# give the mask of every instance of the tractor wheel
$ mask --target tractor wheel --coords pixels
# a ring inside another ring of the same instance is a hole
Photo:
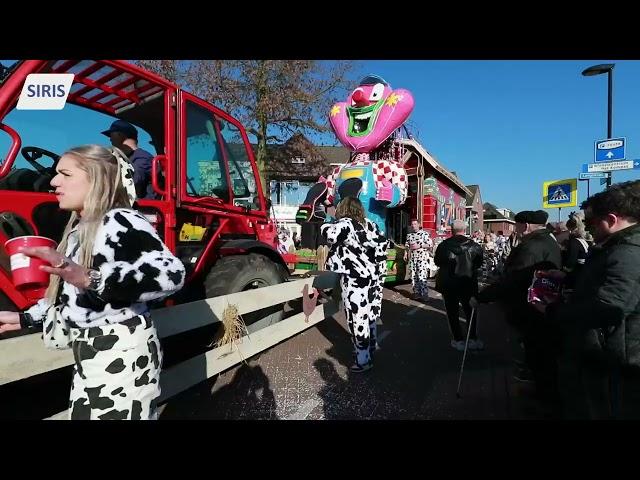
[[[283,268],[264,256],[256,253],[251,253],[247,255],[224,257],[218,260],[211,269],[204,282],[207,299],[208,298],[279,284],[286,280],[286,273]],[[278,322],[283,319],[283,304],[279,304],[246,314],[242,316],[249,332],[252,333],[260,329]]]

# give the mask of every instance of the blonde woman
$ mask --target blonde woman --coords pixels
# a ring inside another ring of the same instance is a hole
[[[351,334],[355,350],[355,364],[350,368],[353,373],[368,371],[373,365],[372,355],[377,346],[376,331],[376,323],[381,315],[383,263],[386,259],[387,240],[378,228],[376,224],[365,218],[365,213],[361,201],[352,197],[345,197],[336,208],[336,222],[322,225],[321,230],[330,246],[330,250],[326,265],[329,270],[340,274],[343,302],[349,330]]]
[[[584,212],[572,212],[566,224],[569,234],[569,238],[564,242],[563,261],[563,270],[568,273],[565,279],[566,286],[572,288],[579,273],[583,267],[586,261],[590,247],[585,235],[587,234],[584,223]]]
[[[118,148],[107,149],[94,144],[69,149],[60,159],[56,167],[57,174],[51,181],[61,209],[73,212],[57,251],[48,247],[24,248],[22,254],[46,260],[52,267],[40,267],[52,275],[45,298],[23,313],[0,312],[0,332],[25,328],[41,327],[50,307],[56,307],[70,331],[70,345],[75,361],[69,408],[70,419],[156,419],[155,403],[160,394],[159,380],[162,360],[162,353],[156,330],[150,317],[147,302],[170,295],[182,287],[185,274],[184,266],[165,246],[150,223],[142,215],[131,209],[135,196],[132,178],[132,167]]]

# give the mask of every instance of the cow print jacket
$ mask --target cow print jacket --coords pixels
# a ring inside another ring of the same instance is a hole
[[[333,223],[322,224],[321,231],[330,246],[330,250],[326,265],[329,270],[337,273],[341,273],[353,278],[370,278],[377,279],[381,274],[381,263],[386,261],[386,251],[388,242],[376,224],[365,218],[365,226],[348,218],[343,218]]]
[[[433,242],[428,231],[421,229],[417,232],[412,232],[408,234],[405,245],[407,249],[414,250],[420,250],[431,249],[433,246]]]
[[[160,239],[154,228],[143,215],[133,210],[118,208],[107,212],[94,240],[92,267],[102,273],[101,285],[94,291],[80,289],[65,282],[61,282],[62,289],[57,303],[61,306],[62,317],[74,328],[85,328],[117,323],[148,312],[147,302],[169,296],[183,287],[185,276],[185,268],[181,261],[172,254]],[[69,235],[66,256],[78,263],[79,259],[77,230],[74,226]],[[46,314],[49,304],[44,298],[26,311],[39,324]]]

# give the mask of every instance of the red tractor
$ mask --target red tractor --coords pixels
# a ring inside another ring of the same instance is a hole
[[[90,143],[109,144],[101,132],[117,118],[135,125],[140,133],[140,146],[154,153],[151,183],[157,199],[139,200],[137,207],[155,226],[167,245],[185,264],[188,274],[186,286],[174,301],[183,302],[277,284],[285,281],[289,273],[285,259],[277,252],[277,231],[269,216],[269,201],[265,198],[251,146],[244,127],[228,114],[157,75],[124,61],[25,60],[0,68],[0,221],[0,309],[25,309],[35,300],[14,287],[10,275],[10,262],[3,245],[7,239],[22,235],[39,235],[59,240],[70,214],[59,209],[49,183],[60,155],[69,147]],[[74,73],[73,82],[63,110],[17,110],[16,106],[28,75],[36,73]],[[270,316],[273,322],[278,312]]]

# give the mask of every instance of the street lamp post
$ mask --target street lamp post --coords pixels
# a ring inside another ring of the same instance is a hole
[[[612,138],[612,99],[613,77],[613,69],[616,64],[599,64],[585,69],[582,73],[583,76],[593,76],[607,73],[608,77],[608,104],[607,127],[607,139]],[[606,179],[606,186],[609,187],[612,181],[612,172],[609,172],[609,176]]]

